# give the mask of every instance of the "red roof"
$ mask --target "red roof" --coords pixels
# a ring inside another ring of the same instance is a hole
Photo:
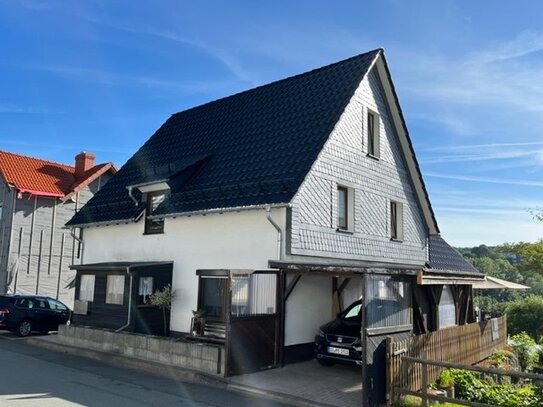
[[[99,164],[86,171],[83,177],[76,182],[74,166],[23,155],[0,150],[0,173],[8,184],[15,186],[21,192],[27,192],[36,195],[63,197],[76,190],[81,188],[111,168],[115,171],[113,164],[109,163]]]

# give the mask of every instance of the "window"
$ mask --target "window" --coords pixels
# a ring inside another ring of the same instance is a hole
[[[379,157],[379,152],[380,148],[379,143],[379,115],[376,113],[368,110],[367,119],[367,125],[368,147],[368,155],[377,158]]]
[[[400,202],[390,201],[390,221],[391,239],[400,241],[403,240],[403,206]]]
[[[343,230],[348,230],[348,190],[346,187],[338,186],[337,190],[338,194],[337,205],[337,221],[338,229]]]
[[[444,285],[439,304],[439,329],[446,327],[456,325],[456,311],[454,299],[451,290],[450,286]]]
[[[138,304],[140,305],[147,304],[149,301],[149,296],[152,294],[153,290],[153,277],[140,277],[139,279],[138,298]]]
[[[354,189],[343,186],[337,185],[337,204],[336,223],[338,231],[345,231],[352,232],[354,229]]]
[[[87,301],[91,302],[94,301],[95,277],[95,275],[87,274],[83,274],[81,277],[80,282],[79,299],[83,301]]]
[[[380,328],[410,325],[412,322],[411,298],[410,294],[409,283],[406,278],[398,276],[372,275],[367,277],[366,300],[366,323],[368,328]]]
[[[58,301],[51,299],[47,299],[47,301],[51,310],[57,310],[66,311],[67,309],[67,307],[65,305]]]
[[[166,196],[164,191],[158,191],[156,192],[151,192],[147,193],[146,219],[145,226],[145,234],[164,233],[164,219],[152,219],[149,217],[165,199]]]
[[[0,201],[0,222],[2,219],[2,213],[3,209],[3,205]]]
[[[123,305],[124,295],[125,275],[108,275],[106,283],[106,295],[105,304],[114,304]]]
[[[227,302],[226,291],[228,279],[224,277],[213,277],[201,276],[199,284],[199,300],[198,309],[204,310],[206,319],[211,321],[224,322],[226,319],[226,312]]]

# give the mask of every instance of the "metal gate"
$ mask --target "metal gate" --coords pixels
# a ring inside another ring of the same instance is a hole
[[[226,342],[227,372],[229,376],[258,371],[274,367],[279,364],[280,337],[279,332],[280,323],[277,300],[279,292],[278,286],[279,280],[277,271],[257,271],[231,270],[229,308],[227,316],[227,329]]]

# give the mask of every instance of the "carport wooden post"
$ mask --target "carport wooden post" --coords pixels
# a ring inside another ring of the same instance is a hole
[[[367,279],[367,272],[362,275],[361,283],[363,296],[363,312],[361,312],[361,339],[362,353],[361,357],[362,361],[361,369],[362,377],[361,376],[362,384],[362,407],[369,407],[368,381],[367,372],[367,354],[366,315],[367,293],[366,289]]]

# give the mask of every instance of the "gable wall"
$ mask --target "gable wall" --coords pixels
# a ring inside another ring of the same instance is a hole
[[[359,87],[292,203],[291,246],[291,255],[299,255],[393,263],[409,265],[423,265],[427,258],[427,231],[404,163],[403,157],[384,97],[376,69],[372,69]],[[337,184],[354,189],[354,229],[352,234],[337,232]],[[380,160],[367,156],[367,137],[366,118],[368,109],[380,114]],[[403,242],[390,241],[390,199],[403,203],[404,237]]]
[[[0,295],[6,291],[6,283],[8,275],[8,270],[10,266],[8,255],[11,235],[12,212],[14,192],[8,186],[0,177],[0,202],[2,205],[2,214],[0,220]]]
[[[70,270],[69,266],[80,261],[79,244],[70,236],[70,230],[64,228],[65,223],[72,218],[76,211],[82,207],[105,182],[110,177],[106,176],[99,181],[98,179],[82,189],[74,196],[74,200],[63,202],[59,198],[23,195],[22,199],[16,199],[12,243],[10,251],[10,265],[18,260],[17,292],[35,293],[39,275],[38,294],[56,297],[57,287],[60,271],[60,282],[59,299],[71,308],[73,304],[73,290],[65,287],[75,278],[75,271]],[[22,239],[21,252],[19,256],[19,245],[20,235]],[[64,247],[61,246],[64,234]],[[40,256],[40,240],[42,247]],[[14,282],[10,286],[13,290]]]

